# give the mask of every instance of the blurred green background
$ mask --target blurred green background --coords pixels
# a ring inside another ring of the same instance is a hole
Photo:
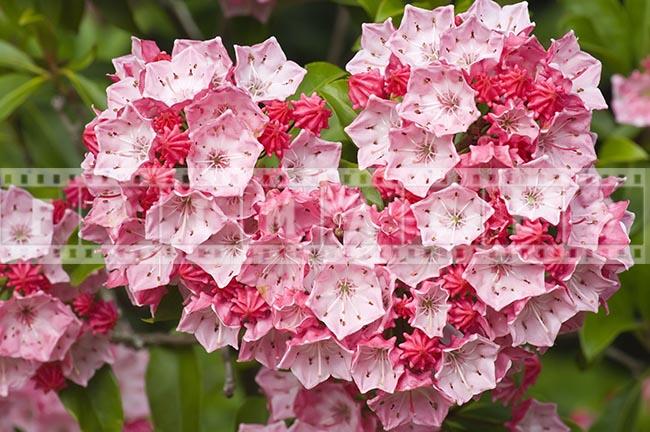
[[[362,22],[380,21],[392,16],[397,25],[406,0],[342,0],[334,1],[280,0],[269,21],[263,24],[250,17],[225,18],[215,0],[0,0],[0,167],[78,167],[84,152],[81,142],[82,127],[94,116],[90,106],[105,108],[105,88],[110,82],[106,75],[114,71],[110,59],[130,52],[130,35],[156,40],[162,49],[170,51],[175,38],[208,39],[220,34],[229,50],[233,44],[255,44],[274,34],[290,59],[302,64],[324,59],[343,67],[357,47]],[[563,336],[544,357],[544,369],[531,394],[541,400],[558,402],[561,416],[578,424],[592,423],[591,431],[623,432],[650,431],[650,276],[649,265],[638,265],[623,276],[623,287],[610,303],[610,313],[590,316],[579,333]],[[238,365],[239,383],[234,399],[227,399],[222,395],[223,377],[221,357],[195,349],[155,348],[151,353],[153,361],[147,378],[158,383],[151,396],[154,421],[161,430],[231,431],[239,421],[264,421],[264,400],[257,396],[252,365]],[[602,91],[609,100],[611,74],[629,74],[650,51],[650,0],[531,0],[531,15],[537,26],[534,34],[546,45],[572,28],[579,35],[581,46],[603,62]],[[598,147],[601,167],[643,168],[649,165],[650,131],[617,124],[609,110],[594,114],[593,130],[599,134]],[[644,208],[649,187],[624,188],[617,198],[631,200],[631,210],[638,214],[633,230],[633,241],[648,258],[644,227],[648,223]],[[489,425],[473,426],[469,419],[464,430],[502,430]],[[436,7],[449,1],[414,1],[420,6]],[[457,9],[466,9],[472,1],[456,1]]]

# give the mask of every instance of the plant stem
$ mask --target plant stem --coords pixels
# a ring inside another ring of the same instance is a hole
[[[225,379],[224,380],[223,392],[226,397],[229,398],[233,397],[236,387],[235,373],[234,372],[232,358],[232,353],[230,347],[226,347],[221,350],[223,358]]]

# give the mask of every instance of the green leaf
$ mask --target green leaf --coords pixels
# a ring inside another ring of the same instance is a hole
[[[164,321],[178,321],[180,318],[183,305],[183,299],[178,289],[173,288],[165,294],[156,310],[155,316],[147,319],[143,319],[143,321],[151,324]]]
[[[80,149],[79,136],[67,129],[55,111],[46,105],[35,105],[31,103],[27,103],[20,108],[18,117],[19,123],[18,129],[22,131],[25,143],[31,157],[33,165],[40,167],[78,167],[81,161],[80,157],[81,153]],[[79,147],[75,147],[75,143],[79,143]],[[47,151],[42,150],[47,147]]]
[[[492,402],[488,396],[484,396],[481,400],[468,403],[451,412],[443,425],[443,430],[458,432],[480,431],[485,432],[506,432],[505,424],[511,417],[509,410],[502,405]]]
[[[2,154],[2,158],[0,158],[0,168],[21,167],[27,166],[27,163],[24,150],[20,145],[18,136],[11,123],[7,122],[0,122],[0,154]]]
[[[458,14],[466,11],[472,4],[474,0],[456,0],[455,5],[455,13]]]
[[[226,398],[223,392],[225,378],[223,358],[221,352],[217,351],[212,353],[207,353],[202,346],[195,346],[194,350],[199,366],[201,376],[202,390],[201,432],[225,431],[230,432],[236,430],[235,421],[238,410],[242,404],[244,399],[244,386],[240,385],[236,386],[234,395],[230,398]]]
[[[650,53],[650,3],[646,0],[625,0],[625,4],[632,26],[633,46],[637,62],[643,59]]]
[[[248,396],[237,412],[236,419],[236,424],[239,425],[243,423],[252,424],[266,424],[269,416],[266,403],[266,399],[260,396]]]
[[[19,49],[7,42],[0,39],[0,67],[4,67],[18,71],[30,72],[36,74],[41,74],[46,72],[43,69],[37,66],[28,55]]]
[[[356,118],[357,114],[352,107],[351,103],[348,96],[348,85],[346,79],[340,79],[324,85],[319,91],[319,94],[326,100],[331,108],[337,115],[342,127],[346,127]]]
[[[641,380],[636,380],[624,386],[605,408],[597,422],[588,430],[591,432],[625,432],[636,431],[636,425],[639,418],[641,402]]]
[[[161,347],[150,348],[150,359],[146,374],[146,389],[151,410],[154,430],[164,432],[187,432],[199,430],[199,424],[201,416],[201,377],[199,365],[192,347],[170,349]]]
[[[85,388],[72,383],[59,393],[59,397],[69,413],[78,421],[83,432],[121,432],[123,425],[122,403],[118,386],[113,374],[107,365],[98,371]]]
[[[568,29],[574,28],[580,39],[581,46],[600,58],[599,52],[608,51],[612,57],[606,60],[608,68],[608,72],[619,71],[623,73],[628,73],[634,63],[632,52],[631,35],[633,31],[628,14],[619,0],[562,0],[571,17],[579,17],[591,24],[589,33],[580,32],[583,28],[569,27]]]
[[[384,203],[380,193],[372,184],[372,176],[368,170],[362,170],[358,169],[356,164],[342,159],[340,162],[341,167],[348,168],[340,171],[341,182],[346,185],[359,188],[363,195],[366,201],[370,205],[376,205],[378,210],[382,210],[384,207]]]
[[[379,6],[379,2],[376,0],[357,0],[357,2],[366,12],[371,19],[373,19],[377,15],[377,11]]]
[[[295,93],[296,100],[303,93],[309,96],[314,92],[320,90],[325,85],[345,76],[346,72],[337,66],[333,64],[325,62],[314,62],[306,65],[307,74],[306,75]]]
[[[600,149],[598,162],[600,166],[605,166],[609,164],[634,162],[647,160],[648,156],[647,152],[641,147],[633,141],[623,136],[612,135],[605,141]]]
[[[93,106],[103,110],[106,106],[105,102],[106,98],[105,91],[89,79],[69,69],[63,69],[63,73],[69,80],[83,101],[89,109]]]
[[[95,271],[104,267],[104,263],[93,263],[91,264],[82,264],[76,265],[70,273],[70,284],[75,287],[79,286],[81,284]]]
[[[587,314],[584,324],[579,333],[582,350],[587,361],[591,362],[603,352],[621,333],[638,328],[639,324],[635,318],[635,303],[634,290],[627,287],[623,287],[608,301],[609,309],[609,315],[603,309],[597,314]]]
[[[67,64],[66,68],[72,71],[77,71],[82,70],[88,67],[95,60],[97,52],[97,46],[92,46],[87,52],[79,57],[72,60]]]
[[[385,21],[388,17],[394,17],[402,15],[404,10],[405,5],[402,0],[382,0],[377,10],[375,18],[375,22],[381,22]]]
[[[40,76],[31,78],[25,75],[11,74],[0,77],[0,89],[8,89],[4,92],[0,92],[0,121],[6,118],[32,94],[46,82],[46,77]]]

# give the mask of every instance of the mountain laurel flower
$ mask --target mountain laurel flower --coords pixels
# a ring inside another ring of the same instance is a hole
[[[295,122],[295,126],[302,129],[308,130],[317,135],[324,129],[328,127],[328,123],[332,113],[326,106],[326,101],[315,93],[310,96],[302,94],[299,100],[292,102],[293,108],[292,117]]]
[[[68,196],[89,206],[79,237],[101,244],[107,271],[106,287],[124,286],[132,303],[156,310],[171,292],[183,296],[182,314],[176,330],[193,335],[208,352],[231,346],[242,362],[254,360],[265,366],[256,379],[269,401],[269,425],[242,425],[241,431],[376,430],[419,431],[440,429],[451,407],[481,398],[487,391],[513,408],[512,430],[524,431],[539,423],[551,430],[564,430],[552,406],[527,401],[513,386],[523,372],[526,387],[534,383],[539,358],[562,331],[576,330],[584,313],[597,311],[620,288],[618,274],[633,265],[628,233],[634,216],[611,195],[624,181],[601,178],[596,169],[595,135],[589,130],[594,110],[606,108],[598,86],[601,64],[580,48],[572,32],[544,47],[534,36],[526,2],[502,7],[492,0],[479,0],[458,16],[451,5],[429,10],[407,4],[398,28],[391,21],[362,25],[361,48],[346,66],[350,117],[344,123],[337,106],[315,93],[297,94],[307,70],[288,60],[275,37],[253,46],[234,46],[234,62],[219,37],[205,41],[178,40],[167,55],[152,42],[133,39],[132,52],[116,60],[107,106],[83,131],[87,152],[77,194]],[[65,379],[81,381],[88,375],[65,368],[67,359],[101,344],[115,324],[117,309],[90,290],[60,300],[40,282],[59,273],[35,260],[54,253],[50,244],[63,232],[54,207],[10,188],[2,193],[2,264],[34,266],[12,269],[12,298],[0,302],[0,368],[11,367],[10,381],[0,379],[0,391],[31,379],[39,365],[62,361]],[[637,82],[615,82],[615,94],[632,96],[634,109],[641,112],[644,77]],[[102,365],[108,357],[98,355],[84,364]],[[248,12],[253,1],[238,2]],[[351,143],[340,138],[342,126]]]

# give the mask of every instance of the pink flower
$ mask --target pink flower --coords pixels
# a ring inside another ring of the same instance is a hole
[[[96,335],[93,331],[87,331],[82,333],[70,348],[62,365],[63,373],[67,379],[81,386],[87,386],[89,381],[102,366],[113,363],[114,358],[110,341],[106,335]]]
[[[341,158],[342,144],[321,139],[313,132],[308,129],[303,129],[291,143],[282,157],[281,167],[285,169],[289,178],[288,188],[307,191],[317,188],[322,181],[339,182],[338,166]]]
[[[309,390],[302,390],[296,398],[295,407],[297,421],[299,425],[309,425],[305,430],[316,430],[325,432],[344,431],[358,431],[361,427],[361,406],[346,389],[344,385],[339,383],[327,382]],[[300,430],[300,426],[295,429]]]
[[[390,17],[382,23],[362,23],[361,48],[355,55],[346,65],[346,70],[354,75],[377,70],[383,75],[386,68],[389,64],[391,55],[391,51],[386,45],[388,40],[395,30]]]
[[[62,370],[60,362],[53,362],[49,363],[45,363],[40,366],[36,372],[34,379],[36,388],[40,389],[46,392],[54,391],[57,392],[66,387],[66,382]]]
[[[520,404],[508,425],[511,432],[523,432],[533,430],[537,428],[554,432],[569,432],[570,430],[562,421],[559,417],[556,404],[550,403],[542,403],[536,400],[532,399]]]
[[[63,356],[78,334],[81,326],[80,322],[74,315],[68,306],[64,305],[61,301],[46,294],[40,292],[24,297],[15,297],[0,303],[0,355],[44,362],[62,360]]]
[[[566,210],[578,189],[578,185],[571,179],[571,172],[564,169],[555,169],[549,162],[547,156],[521,165],[517,168],[499,170],[500,189],[510,214],[525,217],[533,220],[541,218],[554,225],[559,224],[560,214]]]
[[[193,297],[188,304],[184,307],[182,316],[177,327],[177,331],[194,334],[200,344],[205,348],[207,352],[211,352],[229,345],[236,349],[238,346],[238,340],[239,326],[230,326],[223,323],[219,315],[215,313],[212,300],[208,295],[202,293],[197,297]]]
[[[384,80],[377,70],[371,70],[373,71],[357,73],[351,76],[348,81],[349,88],[348,95],[354,109],[366,108],[368,102],[373,95],[378,98],[382,98],[385,96],[384,91]]]
[[[353,352],[345,348],[326,330],[310,330],[301,336],[290,341],[288,350],[277,367],[285,369],[290,369],[305,388],[309,389],[326,380],[331,376],[342,380],[351,381],[350,370]]]
[[[472,191],[456,184],[452,184],[444,189],[431,194],[424,200],[412,205],[413,212],[416,218],[422,239],[422,244],[426,246],[437,246],[450,250],[458,245],[469,244],[485,231],[485,223],[494,212],[493,208]]]
[[[400,129],[392,129],[389,136],[390,142],[389,152],[387,157],[388,163],[385,173],[386,179],[399,180],[408,191],[420,197],[426,196],[430,188],[437,182],[444,178],[460,160],[453,143],[453,135],[447,135],[439,137],[412,124]]]
[[[452,6],[437,8],[431,11],[407,5],[399,29],[392,34],[388,42],[392,52],[405,64],[415,67],[428,65],[433,62],[439,60],[441,47],[441,37],[443,33],[454,27],[454,12]]]
[[[190,137],[194,143],[187,158],[190,187],[210,193],[214,196],[224,196],[241,195],[252,177],[255,163],[262,151],[262,147],[252,135],[249,130],[242,126],[232,111],[227,111],[212,122],[193,132]]]
[[[164,244],[169,244],[189,254],[194,251],[196,247],[218,232],[225,224],[226,218],[214,201],[213,197],[208,197],[199,192],[180,192],[175,190],[163,198],[147,212],[145,227],[147,239],[157,241]]]
[[[645,127],[650,125],[650,74],[647,70],[643,71],[634,70],[628,78],[621,75],[616,75],[612,76],[612,89],[613,95],[612,106],[617,122],[621,123],[630,124],[639,127]]]
[[[273,120],[268,123],[267,124],[263,132],[259,138],[259,142],[262,144],[267,155],[271,156],[275,154],[279,157],[282,157],[284,153],[289,146],[291,141],[291,137],[287,132],[287,126],[277,121]]]
[[[0,190],[0,219],[1,223],[0,230],[0,262],[5,263],[17,260],[27,260],[45,256],[49,251],[53,236],[53,206],[42,201],[34,199],[27,191],[11,186],[6,190]]]
[[[337,338],[341,339],[357,331],[366,325],[381,317],[384,313],[381,292],[380,281],[371,269],[357,265],[336,266],[331,264],[320,272],[314,282],[310,297],[306,303],[320,320],[324,322]]]
[[[537,145],[537,149],[532,156],[537,158],[547,154],[550,163],[554,166],[564,168],[574,173],[592,164],[597,159],[594,148],[595,136],[588,130],[591,122],[591,113],[584,110],[575,111],[565,110],[556,114],[549,125],[541,131]]]
[[[440,63],[435,63],[428,66],[413,69],[406,94],[399,110],[402,118],[413,122],[438,136],[452,134],[466,131],[472,123],[481,116],[475,102],[475,92],[466,82],[460,69],[453,66]],[[438,90],[432,91],[433,86]]]
[[[559,70],[565,78],[571,81],[571,92],[579,97],[588,110],[598,110],[607,108],[607,105],[598,87],[602,66],[600,61],[583,51],[581,51],[575,34],[571,31],[558,40],[553,41],[548,50],[548,62],[550,66]]]
[[[8,270],[4,275],[7,279],[6,286],[14,289],[18,292],[25,296],[38,291],[47,291],[50,287],[50,283],[40,270],[42,270],[40,265],[36,265],[26,262],[19,262],[8,266]]]
[[[412,334],[404,334],[405,341],[399,345],[401,352],[400,359],[413,371],[418,373],[437,370],[439,365],[441,349],[437,338],[430,338],[421,330],[415,329]]]
[[[99,149],[94,168],[94,175],[109,177],[121,181],[129,180],[135,171],[149,159],[154,139],[156,135],[149,120],[145,119],[132,105],[127,105],[118,117],[99,124],[95,127]]]
[[[484,25],[491,30],[500,32],[506,35],[511,34],[517,35],[523,32],[526,34],[531,31],[534,25],[530,20],[527,3],[523,2],[502,7],[497,3],[491,0],[476,0],[468,10],[464,13],[459,15],[464,21],[475,16]]]
[[[177,125],[170,129],[166,129],[158,134],[154,142],[154,151],[166,166],[172,167],[180,163],[184,163],[185,159],[190,151],[191,143],[187,132],[183,132],[180,130],[178,125]]]
[[[204,56],[192,47],[188,47],[172,57],[171,61],[163,60],[147,64],[142,95],[161,102],[170,107],[178,104],[182,106],[190,101],[203,90],[209,86],[216,71],[216,65],[204,61]]]
[[[369,99],[366,107],[345,130],[359,150],[358,158],[359,164],[359,168],[364,169],[374,165],[385,165],[388,159],[389,149],[390,143],[389,132],[392,128],[399,127],[401,123],[395,109],[396,103],[376,97],[373,94]]]
[[[450,64],[455,65],[467,71],[475,64],[481,61],[490,60],[498,63],[504,43],[503,35],[492,31],[483,25],[476,16],[471,16],[458,27],[453,27],[441,36],[440,45],[445,48],[441,50],[440,57]]]
[[[526,343],[541,347],[548,347],[553,345],[556,337],[559,332],[561,325],[576,314],[576,308],[563,287],[557,286],[550,289],[548,293],[527,299],[515,304],[513,317],[509,319],[509,325],[514,347]]]
[[[373,212],[373,221],[379,228],[377,239],[381,245],[401,245],[410,243],[419,236],[415,218],[408,202],[397,199],[389,204],[382,212],[378,213]]]
[[[88,322],[94,334],[106,334],[113,329],[117,322],[118,314],[116,306],[113,302],[99,301],[92,309],[88,317]]]
[[[278,99],[282,100],[292,95],[296,90],[307,71],[291,61],[287,61],[286,57],[274,36],[261,43],[251,47],[235,46],[237,62],[234,72],[234,79],[238,86],[247,90],[255,102],[260,102]]]
[[[443,337],[443,329],[447,321],[447,313],[451,306],[447,302],[449,295],[439,284],[428,281],[424,281],[419,289],[411,291],[413,299],[409,305],[413,312],[413,316],[409,323],[414,327],[421,330],[430,338],[439,337]]]
[[[422,431],[440,427],[453,403],[446,396],[432,385],[430,380],[420,383],[415,379],[404,374],[400,382],[398,389],[393,393],[378,392],[377,396],[368,402],[369,408],[375,412],[385,430],[399,430],[400,426],[405,425],[404,430]],[[427,426],[424,428],[418,427]]]
[[[264,103],[264,111],[267,115],[271,121],[276,121],[284,125],[288,125],[293,118],[293,109],[289,103],[284,101],[278,100],[272,100]]]
[[[496,245],[490,249],[476,252],[473,256],[464,272],[463,276],[472,286],[481,300],[498,311],[515,301],[545,293],[546,289],[544,282],[544,269],[543,265],[523,260],[515,250]]]
[[[399,355],[399,351],[395,346],[395,337],[385,341],[382,337],[376,337],[365,342],[361,342],[358,346],[352,362],[351,374],[361,393],[365,393],[374,389],[379,389],[391,394],[395,390],[398,381],[403,372],[403,367],[398,363]]]
[[[439,388],[447,395],[458,404],[462,404],[468,401],[474,396],[486,390],[492,389],[496,386],[495,369],[495,362],[498,350],[498,345],[478,335],[474,335],[453,346],[442,350],[442,357],[440,370],[435,375]]]
[[[397,97],[404,96],[407,91],[407,87],[410,76],[410,66],[402,64],[396,56],[391,55],[389,63],[386,68],[385,87],[386,94],[392,97]]]
[[[329,118],[332,114],[330,110],[326,106],[326,101],[319,96],[314,92],[310,97],[302,93],[299,100],[292,102],[293,108],[292,118],[295,120],[294,126],[303,129],[308,130],[316,135],[320,135],[320,131],[328,127]]]

